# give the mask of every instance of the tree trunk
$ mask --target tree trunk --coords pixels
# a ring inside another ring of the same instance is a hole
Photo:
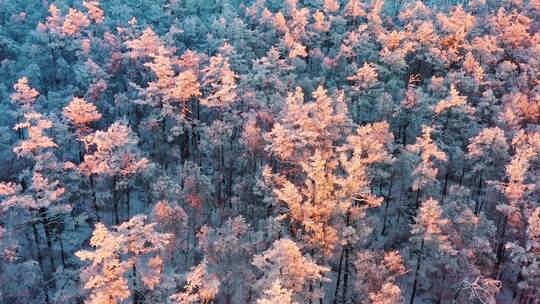
[[[127,215],[128,219],[130,216],[130,190],[129,179],[126,186],[126,199]]]
[[[32,229],[34,238],[34,240],[36,247],[37,261],[40,268],[42,274],[43,284],[44,293],[45,299],[45,303],[48,304],[50,303],[49,295],[48,294],[48,290],[49,286],[46,273],[44,267],[43,263],[43,259],[40,246],[39,234],[34,220],[31,224],[32,225]]]
[[[308,303],[311,304],[312,304],[312,300],[314,297],[314,290],[313,281],[310,281],[309,286],[309,291],[310,295]],[[313,258],[314,256],[314,249],[311,249],[310,252],[310,254]]]
[[[449,176],[450,172],[450,168],[447,168],[447,172],[446,170],[444,185],[442,195],[442,197],[443,201],[446,196],[447,194],[447,189]]]
[[[335,288],[334,295],[333,304],[337,304],[338,293],[340,285],[340,280],[341,276],[342,268],[344,253],[344,247],[343,247],[340,255],[339,264],[337,272],[336,286]]]
[[[381,236],[384,236],[386,232],[387,224],[387,216],[390,200],[387,200],[385,205],[383,219],[383,225],[381,233]]]
[[[506,215],[505,216],[502,225],[502,230],[500,235],[499,242],[497,250],[497,257],[495,267],[495,271],[498,271],[499,267],[502,262],[504,255],[504,242],[506,231],[507,221],[508,219]]]
[[[229,208],[232,209],[232,204],[233,186],[233,167],[234,167],[232,158],[231,158],[228,170],[228,185],[227,190],[228,194]]]
[[[421,265],[421,261],[423,252],[424,244],[424,240],[422,239],[420,250],[417,260],[417,264],[416,266],[413,284],[413,286],[411,298],[409,303],[412,304],[414,303],[414,300],[416,295],[418,279],[418,275]]]
[[[416,199],[414,201],[414,205],[415,209],[414,211],[418,210],[419,207],[420,209],[420,192],[422,192],[419,188],[416,192]]]
[[[403,146],[406,146],[407,138],[407,131],[408,123],[409,122],[405,123],[403,127],[403,131],[402,142]]]
[[[117,225],[120,223],[118,211],[118,202],[116,186],[117,182],[117,178],[115,175],[113,178],[112,188],[113,186],[113,208],[114,224]]]
[[[62,231],[59,226],[59,228],[57,230],[57,237],[60,244],[61,252],[61,257],[62,265],[65,269],[66,265],[66,258],[65,251],[63,243],[62,234],[61,236]]]
[[[84,160],[84,145],[82,141],[79,141],[79,145],[78,143],[79,149],[78,153],[79,155],[79,164],[83,162]]]
[[[453,297],[452,304],[456,304],[457,302],[457,300],[460,294],[463,289],[464,285],[462,282],[459,287],[455,293]]]
[[[345,248],[344,259],[345,259],[344,263],[345,269],[344,268],[343,284],[342,299],[342,303],[346,303],[347,299],[348,284],[349,270],[349,258],[350,248],[350,244],[347,244]]]
[[[163,165],[165,169],[166,172],[168,168],[167,158],[166,160],[166,149],[167,151],[166,144],[167,141],[166,136],[166,117],[163,117],[163,119],[161,122],[161,127],[162,135],[161,142],[162,140],[161,147],[161,160]],[[160,107],[162,110],[163,106],[163,104],[161,101],[160,103]]]
[[[460,176],[459,183],[459,187],[463,186],[462,185],[463,180],[465,173],[465,167],[463,167],[462,172]]]
[[[136,267],[134,264],[132,267],[132,276],[133,276],[132,280],[133,298],[133,304],[139,304],[140,302],[139,296],[139,292],[137,288],[137,280]]]
[[[182,138],[181,157],[181,164],[183,164],[187,161],[189,160],[189,147],[190,137],[192,137],[192,135],[185,127],[185,121],[183,124],[183,131]]]
[[[54,251],[52,241],[51,224],[49,220],[47,210],[44,208],[40,208],[39,212],[40,212],[46,238],[46,242],[48,251],[49,262],[50,262],[51,273],[54,274],[56,267],[54,259]],[[53,288],[55,286],[54,275],[51,280]]]
[[[98,207],[96,194],[94,181],[93,177],[93,173],[89,175],[90,184],[92,192],[92,200],[95,211],[96,217],[98,222],[100,222],[99,207]]]
[[[475,215],[478,215],[480,211],[480,195],[482,190],[483,178],[483,172],[481,172],[479,178],[479,180],[477,194],[475,202],[475,209],[474,211]]]
[[[513,298],[517,303],[519,299],[520,293],[518,285],[523,279],[523,274],[521,265],[518,266],[520,266],[519,268],[520,270],[517,276],[517,278],[512,290]]]
[[[439,294],[439,295],[438,299],[437,304],[441,304],[443,299],[445,289],[443,288],[442,288]],[[443,273],[441,286],[445,287],[444,286],[446,279],[446,271],[443,270]]]

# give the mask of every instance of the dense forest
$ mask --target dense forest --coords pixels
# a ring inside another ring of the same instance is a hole
[[[0,304],[66,303],[297,304],[501,303],[540,304],[540,0],[310,0],[0,0]]]

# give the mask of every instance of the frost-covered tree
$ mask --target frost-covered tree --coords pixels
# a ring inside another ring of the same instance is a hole
[[[393,251],[387,252],[381,256],[379,252],[373,252],[367,251],[365,252],[359,252],[355,262],[355,266],[357,273],[357,278],[356,287],[359,297],[365,299],[369,298],[370,303],[394,303],[392,304],[404,303],[402,292],[396,282],[397,278],[406,273],[401,255],[397,252]]]
[[[114,230],[110,230],[101,223],[96,224],[89,244],[97,249],[91,251],[83,250],[76,253],[77,257],[84,261],[91,261],[90,265],[84,267],[81,275],[85,283],[83,287],[89,291],[88,303],[115,303],[126,300],[131,295],[134,303],[141,303],[143,297],[141,292],[146,288],[152,290],[160,282],[163,262],[160,251],[164,250],[170,239],[170,235],[157,232],[154,223],[145,225],[146,215],[136,215],[126,222],[114,227]]]
[[[311,259],[303,256],[297,244],[293,241],[289,239],[281,239],[274,242],[271,248],[261,254],[254,257],[253,264],[263,273],[263,277],[258,280],[255,284],[263,291],[263,296],[276,288],[275,284],[279,284],[280,288],[286,290],[281,292],[290,293],[292,298],[300,302],[306,299],[318,299],[321,295],[322,291],[316,283],[324,280],[324,273],[329,272],[328,268],[318,265]]]
[[[93,202],[96,209],[97,216],[99,217],[98,206],[95,193],[93,176],[98,175],[110,178],[112,181],[111,193],[112,191],[112,202],[114,222],[119,224],[119,208],[121,193],[125,193],[127,212],[129,215],[131,189],[130,182],[131,178],[147,168],[149,163],[147,158],[141,156],[137,146],[138,138],[130,128],[121,122],[115,122],[105,131],[97,131],[85,137],[85,147],[88,152],[84,156],[84,161],[78,166],[81,173],[89,177],[93,193]]]
[[[202,79],[203,89],[205,93],[203,98],[201,100],[201,104],[210,107],[226,107],[235,102],[237,97],[236,86],[236,79],[237,77],[230,67],[229,59],[220,53],[216,56],[211,57],[209,65],[201,71],[203,75]],[[232,47],[227,45],[222,48]]]
[[[432,128],[423,125],[422,130],[422,136],[418,137],[416,143],[411,145],[407,146],[407,150],[418,155],[418,163],[412,173],[413,178],[412,189],[416,194],[415,204],[417,209],[422,193],[432,193],[437,188],[438,184],[437,175],[439,171],[436,161],[441,161],[443,162],[447,160],[446,154],[437,147],[436,143],[434,143],[431,137]]]
[[[142,303],[400,303],[407,301],[476,303],[531,302],[538,298],[535,223],[539,201],[540,47],[540,1],[428,1],[292,0],[60,1],[0,0],[0,114],[0,291],[1,303],[137,302]],[[91,284],[91,273],[102,269],[80,261],[73,253],[86,251],[94,230],[112,240],[106,260],[117,265],[99,285]],[[152,218],[152,233],[168,235],[153,253],[130,232],[149,226],[135,213]],[[280,259],[285,253],[292,260],[277,268],[262,258]],[[316,271],[305,276],[305,268],[284,276],[299,263]],[[129,251],[127,242],[143,255]]]
[[[422,203],[411,230],[412,243],[414,244],[416,253],[416,259],[414,267],[412,288],[410,302],[413,303],[417,293],[418,283],[423,284],[427,281],[427,277],[437,271],[436,263],[431,263],[431,259],[435,259],[449,255],[454,255],[457,253],[448,240],[448,236],[443,230],[448,223],[448,219],[444,218],[439,202],[430,198]]]
[[[78,98],[76,97],[64,108],[63,113],[64,117],[75,127],[77,134],[80,139],[84,138],[84,136],[88,134],[89,130],[89,125],[94,122],[100,119],[102,116],[97,110],[96,106],[88,102],[82,98]]]

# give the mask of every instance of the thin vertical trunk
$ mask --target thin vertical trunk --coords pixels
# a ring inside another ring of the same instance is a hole
[[[332,303],[335,304],[337,304],[337,301],[340,284],[340,280],[341,276],[342,268],[344,253],[344,247],[343,247],[340,255],[339,264],[337,274],[336,285],[334,293],[334,298]]]
[[[48,304],[50,303],[48,292],[49,285],[43,263],[43,257],[41,251],[39,234],[34,220],[31,224],[32,225],[32,229],[34,238],[34,240],[36,247],[37,261],[41,271],[42,275],[44,293],[45,299],[45,303]]]
[[[50,48],[51,59],[52,63],[52,68],[53,66],[51,73],[51,86],[55,88],[57,88],[59,83],[57,76],[57,62],[56,57],[52,48]],[[48,40],[52,43],[51,39]]]
[[[483,205],[485,201],[483,200],[481,200],[479,206],[478,205],[478,210],[476,214],[477,215],[481,212]]]
[[[393,187],[395,176],[395,172],[392,172],[390,183],[387,193],[385,197],[386,203],[384,211],[383,222],[383,227],[381,231],[381,235],[384,236],[386,232],[387,226],[387,216],[390,202],[391,192]]]
[[[140,130],[139,131],[139,126],[141,122],[141,116],[140,105],[136,104],[135,107],[135,131],[139,137],[141,137]]]
[[[226,191],[224,181],[225,166],[224,163],[225,162],[224,157],[224,146],[219,147],[219,156],[218,154],[219,162],[220,177],[219,184],[219,195],[218,197],[220,201],[221,207],[224,208],[225,204],[224,200]]]
[[[447,172],[446,170],[444,185],[442,195],[442,197],[443,201],[446,196],[447,194],[448,179],[449,179],[450,170],[451,169],[447,168]]]
[[[96,217],[98,222],[100,222],[99,207],[98,207],[96,194],[94,181],[93,177],[93,173],[89,175],[90,184],[92,192],[92,200],[95,211]]]
[[[320,275],[322,275],[322,279],[319,284],[320,291],[321,290],[323,290],[323,282],[324,278],[324,274],[324,273]],[[319,304],[323,304],[323,296],[320,296],[319,299]]]
[[[309,291],[310,295],[309,300],[309,304],[312,304],[312,300],[314,297],[314,290],[313,281],[310,281],[309,286]],[[310,254],[313,258],[314,256],[314,249],[311,249]]]
[[[456,304],[457,302],[457,300],[462,290],[463,290],[464,284],[462,283],[458,288],[456,292],[455,292],[453,297],[452,304]]]
[[[443,287],[440,291],[438,299],[437,304],[441,304],[444,296],[444,292],[445,290]],[[443,273],[441,286],[445,287],[444,286],[446,279],[446,271],[443,270]]]
[[[231,158],[228,170],[228,193],[229,208],[232,209],[232,203],[233,185],[233,162],[232,158]]]
[[[459,181],[459,187],[463,186],[462,185],[463,180],[465,173],[465,166],[462,170],[462,171]]]
[[[421,192],[420,188],[419,190],[418,188],[416,197],[415,202],[415,211],[419,209],[419,204]]]
[[[351,244],[347,243],[344,248],[344,269],[343,282],[342,299],[342,303],[346,303],[347,299],[348,284],[349,270],[349,256],[351,248]],[[350,208],[347,212],[346,217],[346,225],[348,226],[350,223]]]
[[[402,181],[399,193],[399,197],[398,201],[397,206],[401,206],[402,201],[403,197],[403,192],[404,184]],[[397,217],[395,225],[399,225],[400,220],[401,216],[401,212],[397,212]]]
[[[54,253],[52,241],[51,224],[49,220],[47,210],[44,208],[40,208],[39,213],[40,211],[40,213],[45,234],[49,260],[50,263],[51,273],[53,273],[56,271],[56,267],[54,257]],[[54,279],[52,279],[53,288],[55,285]]]
[[[24,129],[20,128],[18,129],[17,130],[18,139],[20,140],[23,140],[24,138],[23,130]],[[17,117],[17,123],[20,123],[20,118],[22,117]]]
[[[407,132],[408,122],[404,124],[403,129],[403,133],[402,142],[403,146],[406,146],[407,138]]]
[[[197,121],[200,122],[200,104],[199,99],[196,99],[196,105]],[[199,129],[197,129],[194,135],[195,137],[195,147],[198,147],[198,143],[200,140],[200,134],[198,130]]]
[[[150,181],[148,181],[146,185],[146,207],[149,207],[151,203],[151,188]]]
[[[163,163],[165,170],[167,170],[168,164],[167,166],[166,152],[167,148],[166,150],[166,118],[165,116],[161,122],[161,126],[162,136],[161,141],[162,139],[161,148],[161,160]],[[163,104],[161,103],[160,102],[160,107],[163,108]]]
[[[495,270],[498,271],[499,267],[502,262],[504,255],[505,250],[504,249],[504,242],[506,231],[507,221],[508,219],[506,215],[505,216],[502,225],[502,230],[500,235],[499,240],[497,251],[497,257],[495,266]]]
[[[190,229],[188,229],[188,232],[186,238],[186,244],[185,251],[184,262],[187,270],[188,268],[189,270],[189,260],[190,242]]]
[[[347,244],[345,249],[344,258],[344,269],[343,282],[342,299],[342,303],[346,303],[347,299],[348,286],[349,268],[349,260],[350,246],[351,245]]]
[[[84,159],[84,145],[82,141],[80,141],[78,142],[79,150],[78,152],[79,156],[79,163],[82,163]]]
[[[139,304],[140,302],[139,296],[139,292],[137,288],[137,280],[136,267],[134,264],[132,267],[132,276],[133,276],[132,280],[133,298],[133,304]]]
[[[308,302],[310,304],[314,303],[312,301],[314,288],[313,287],[313,282],[310,282],[309,285],[309,290],[310,296]]]
[[[65,251],[63,243],[62,234],[61,236],[62,231],[59,226],[59,228],[57,230],[57,237],[60,244],[61,253],[61,257],[62,265],[65,269],[66,266],[66,258]]]
[[[127,216],[129,219],[130,215],[130,190],[129,179],[126,186],[126,198]]]
[[[117,184],[117,178],[115,175],[113,178],[113,185],[112,183],[113,191],[113,211],[114,221],[115,225],[118,225],[120,223],[118,211],[118,202],[116,186]]]
[[[418,279],[418,275],[420,270],[421,265],[421,261],[423,253],[424,243],[424,239],[422,239],[420,250],[419,255],[418,253],[417,263],[414,276],[413,286],[411,298],[409,303],[412,304],[414,303],[414,300],[416,295]]]
[[[523,280],[523,276],[522,267],[519,267],[520,270],[517,276],[516,281],[512,289],[512,292],[513,298],[517,304],[518,302],[519,304],[520,292],[518,284]]]
[[[388,210],[390,202],[390,200],[387,200],[385,205],[383,219],[383,226],[381,231],[381,235],[384,236],[386,232],[387,226],[387,218]]]
[[[182,135],[182,145],[181,152],[182,150],[181,163],[183,164],[187,161],[189,160],[189,145],[190,139],[192,136],[190,131],[185,129],[185,121],[183,124],[183,129],[184,131]],[[187,115],[189,114],[184,114]]]
[[[482,190],[483,178],[483,172],[481,172],[479,178],[479,180],[477,194],[475,202],[475,209],[474,211],[476,216],[480,211],[480,195]]]

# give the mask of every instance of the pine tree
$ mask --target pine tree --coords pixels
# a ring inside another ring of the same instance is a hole
[[[230,69],[229,59],[220,54],[217,55],[210,58],[210,62],[208,66],[202,70],[202,75],[203,92],[205,92],[201,100],[201,104],[210,107],[227,107],[237,100],[236,83],[236,74]]]
[[[293,304],[298,302],[293,302],[292,297],[292,292],[289,290],[283,288],[279,279],[272,284],[270,288],[263,290],[264,297],[257,300],[256,304],[270,304],[274,303]]]
[[[86,135],[89,133],[89,125],[97,120],[101,119],[102,115],[98,112],[96,106],[88,102],[82,98],[75,97],[71,101],[64,109],[63,112],[64,117],[75,127],[78,137],[82,139]]]
[[[167,250],[167,257],[174,260],[180,258],[174,255],[182,250],[186,257],[189,253],[189,247],[190,247],[188,235],[188,227],[189,221],[188,216],[181,206],[171,204],[163,200],[157,202],[153,208],[152,217],[157,224],[159,231],[170,234],[170,241]]]
[[[530,178],[537,175],[536,168],[530,166],[538,160],[540,143],[540,138],[536,132],[526,133],[520,130],[511,143],[516,152],[512,157],[510,162],[506,167],[506,173],[508,182],[500,184],[500,189],[506,198],[506,202],[499,204],[497,208],[504,216],[501,228],[498,251],[498,264],[505,255],[504,242],[511,239],[515,241],[506,244],[505,247],[509,251],[512,258],[512,263],[520,269],[518,274],[517,281],[514,287],[514,298],[525,297],[529,297],[525,292],[532,292],[533,296],[536,291],[531,289],[526,281],[526,276],[532,271],[534,277],[534,262],[526,253],[530,248],[530,242],[527,241],[528,235],[534,239],[536,208],[536,204],[529,199],[530,194],[535,190],[536,180]],[[531,230],[527,231],[528,223]],[[531,262],[533,267],[528,269]]]
[[[20,141],[18,145],[13,148],[13,152],[20,156],[27,156],[36,157],[36,154],[48,148],[56,148],[57,146],[51,138],[44,134],[45,130],[52,128],[53,126],[52,122],[44,117],[42,114],[34,112],[24,113],[24,121],[15,125],[14,130],[26,130],[27,138]]]
[[[249,262],[253,251],[254,241],[255,236],[252,231],[250,226],[242,216],[238,216],[229,219],[219,228],[214,228],[207,226],[201,227],[198,236],[198,248],[204,256],[203,262],[210,277],[215,276],[219,284],[219,298],[234,300],[242,302],[251,297],[252,287],[249,282],[254,278],[253,270]],[[200,265],[196,267],[204,267]]]
[[[100,175],[112,178],[112,199],[114,223],[119,223],[119,212],[118,208],[120,201],[119,191],[125,190],[127,211],[129,215],[130,209],[130,178],[148,168],[149,162],[146,158],[141,156],[137,146],[138,138],[129,127],[120,122],[115,122],[105,131],[98,131],[85,137],[85,144],[87,151],[94,151],[84,155],[84,160],[79,166],[80,172],[90,178],[90,183],[93,184],[93,176]],[[95,191],[93,197],[94,205],[98,217],[99,217],[98,208]]]
[[[512,259],[522,265],[520,271],[523,276],[523,280],[518,283],[518,287],[524,292],[522,297],[523,301],[534,299],[540,294],[540,289],[538,288],[540,280],[540,262],[538,256],[540,249],[540,207],[537,207],[532,213],[528,220],[527,235],[527,242],[525,248],[517,248],[511,255]],[[511,247],[516,246],[513,244],[507,247]]]
[[[467,157],[474,163],[473,168],[473,172],[478,176],[477,197],[478,202],[480,199],[483,187],[484,181],[488,181],[499,180],[504,174],[504,165],[507,161],[509,157],[509,148],[504,131],[498,128],[485,128],[476,136],[470,139],[470,143],[468,146],[468,153]],[[479,211],[479,207],[475,209]]]
[[[355,264],[357,275],[356,287],[359,297],[364,299],[369,298],[371,303],[383,303],[394,304],[403,303],[401,291],[397,285],[396,279],[406,273],[401,255],[397,251],[385,252],[382,257],[379,252],[374,252],[367,251],[363,252],[359,252]]]
[[[538,228],[540,143],[539,54],[540,0],[484,1],[432,1],[288,0],[62,1],[0,0],[0,107],[0,185],[0,303],[167,303],[395,303],[412,302],[457,303],[535,302],[539,295]],[[154,225],[135,215],[140,212],[149,215]],[[89,261],[79,262],[72,254],[78,251]]]
[[[448,240],[448,236],[444,232],[445,226],[450,221],[442,216],[442,210],[437,200],[430,198],[422,203],[411,230],[411,242],[417,247],[416,254],[415,270],[413,274],[413,283],[410,303],[414,303],[416,296],[419,280],[424,278],[432,272],[437,272],[437,266],[432,264],[432,260],[445,255],[454,255],[457,253]],[[420,284],[424,284],[424,282],[420,280]]]
[[[161,40],[153,30],[149,27],[147,27],[140,36],[141,37],[125,42],[126,46],[132,50],[128,52],[128,57],[135,59],[148,57],[153,58],[159,54],[159,49],[163,47],[163,44]]]
[[[76,9],[70,8],[68,13],[65,17],[61,30],[63,35],[68,36],[74,36],[79,34],[82,29],[87,27],[90,25],[90,21],[86,15]]]
[[[292,298],[298,301],[305,299],[310,299],[314,300],[320,297],[322,292],[315,283],[324,280],[323,275],[330,269],[318,265],[309,258],[304,257],[296,243],[289,239],[283,239],[275,241],[271,248],[261,254],[254,257],[253,264],[263,273],[263,277],[255,283],[263,290],[272,288],[277,281],[281,282],[281,288],[288,290],[292,293]],[[310,290],[306,290],[306,285],[310,285]]]
[[[297,88],[294,93],[290,93],[287,98],[287,105],[283,111],[281,120],[274,124],[273,128],[265,137],[269,143],[265,149],[270,151],[276,155],[279,159],[288,163],[299,163],[305,160],[317,150],[325,157],[331,158],[333,153],[333,145],[344,138],[343,134],[348,134],[348,120],[346,116],[347,113],[344,107],[344,98],[341,94],[334,100],[328,96],[327,91],[320,85],[313,94],[313,102],[304,104],[304,95],[300,88]]]
[[[92,263],[84,268],[81,276],[85,283],[84,288],[90,290],[88,303],[115,303],[123,301],[132,295],[134,303],[140,303],[143,286],[151,290],[159,283],[163,265],[163,261],[160,254],[169,242],[170,235],[157,232],[155,228],[156,224],[145,224],[146,216],[142,215],[136,215],[126,222],[114,227],[112,231],[108,229],[101,223],[96,224],[90,243],[96,249],[92,251],[81,250],[76,253],[77,257],[84,261],[88,259]],[[130,279],[131,284],[129,287],[126,276],[131,270]]]
[[[187,285],[184,292],[175,294],[170,297],[173,303],[185,304],[206,303],[213,300],[219,292],[220,284],[216,274],[208,273],[206,263],[204,260],[198,266],[194,267],[187,276]]]
[[[430,193],[431,189],[437,186],[438,181],[437,180],[438,169],[433,161],[446,161],[447,159],[446,154],[440,150],[433,141],[431,137],[432,128],[423,125],[422,130],[422,136],[417,138],[417,142],[415,144],[407,146],[407,150],[411,152],[419,154],[420,161],[413,171],[413,179],[412,190],[417,192],[416,205],[417,207],[421,192]]]
[[[92,264],[81,275],[85,283],[84,288],[91,290],[91,294],[88,303],[108,303],[112,304],[127,299],[130,294],[127,280],[124,275],[129,269],[129,262],[120,260],[119,253],[122,246],[120,237],[107,229],[102,223],[96,223],[93,234],[89,244],[97,248],[94,252],[86,251],[80,251],[75,254],[82,260],[91,260]]]
[[[18,82],[13,86],[16,91],[15,93],[11,95],[11,100],[12,102],[21,106],[23,111],[27,110],[32,108],[39,94],[37,91],[29,86],[28,79],[27,77],[23,77],[18,80]]]
[[[495,178],[499,177],[503,170],[500,166],[507,162],[509,146],[506,141],[506,137],[504,131],[496,127],[494,128],[488,128],[484,129],[476,136],[470,140],[470,144],[468,146],[468,156],[475,164],[473,170],[481,175],[486,171],[487,178]]]

